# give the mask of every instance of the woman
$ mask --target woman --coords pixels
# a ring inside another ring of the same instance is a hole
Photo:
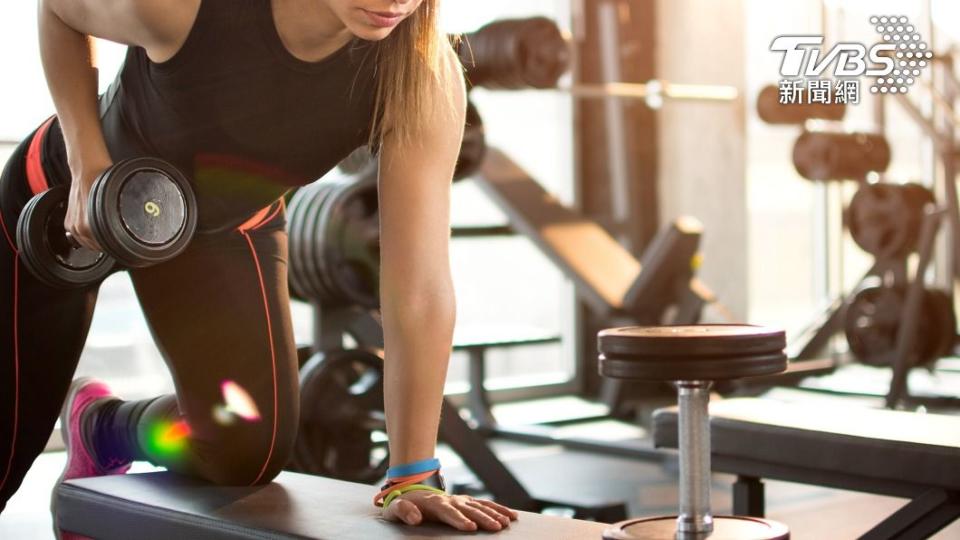
[[[298,423],[297,367],[286,281],[286,237],[281,196],[291,187],[317,179],[358,146],[367,144],[380,151],[381,297],[386,359],[385,396],[394,483],[377,497],[386,518],[413,525],[433,519],[463,530],[501,530],[517,514],[495,503],[438,493],[439,469],[433,458],[455,310],[448,260],[449,186],[461,138],[465,106],[464,83],[454,54],[437,27],[437,0],[41,0],[39,10],[41,55],[57,114],[19,146],[0,178],[0,209],[5,237],[0,248],[0,303],[2,307],[0,439],[11,443],[0,451],[0,510],[46,442],[60,407],[69,456],[63,479],[126,472],[132,460],[143,460],[220,484],[268,483],[287,461]],[[91,319],[97,290],[60,291],[45,287],[21,267],[12,234],[22,205],[34,194],[58,183],[71,183],[65,228],[87,247],[98,249],[85,217],[88,192],[95,177],[117,160],[142,154],[167,159],[191,177],[198,195],[200,228],[190,247],[173,261],[129,272],[147,321],[171,371],[178,393],[141,401],[120,401],[100,381],[71,381]],[[130,45],[122,73],[98,103],[90,35]],[[249,395],[256,414],[224,414],[224,383]]]

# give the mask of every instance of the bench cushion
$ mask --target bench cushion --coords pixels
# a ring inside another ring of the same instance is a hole
[[[718,462],[742,460],[875,480],[958,490],[960,486],[960,417],[830,405],[823,403],[789,403],[770,399],[738,398],[711,402],[710,406],[712,454]],[[654,444],[658,447],[677,448],[677,412],[675,407],[656,411],[654,415]],[[742,467],[727,471],[742,473]]]
[[[460,538],[476,534],[459,533],[451,528],[434,524],[412,527],[391,523],[378,518],[380,511],[371,505],[375,487],[283,471],[270,485],[255,487],[222,487],[167,472],[156,472],[72,480],[60,485],[56,493],[60,526],[64,529],[100,539],[166,540],[176,538],[196,540],[218,539],[282,539],[293,538],[355,540],[383,539]],[[521,512],[520,518],[506,531],[497,534],[498,539],[598,539],[606,525]]]

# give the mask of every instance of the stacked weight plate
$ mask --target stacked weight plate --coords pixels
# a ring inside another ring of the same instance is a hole
[[[288,229],[290,252],[289,280],[292,295],[302,300],[316,302],[326,306],[354,305],[366,308],[379,307],[379,220],[375,169],[368,169],[357,175],[350,175],[334,172],[319,181],[302,188],[291,197],[288,215]]]

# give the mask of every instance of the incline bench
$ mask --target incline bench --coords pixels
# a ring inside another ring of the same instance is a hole
[[[136,538],[140,540],[166,540],[177,538],[196,540],[259,539],[315,539],[338,540],[470,538],[487,534],[461,533],[451,528],[433,524],[411,527],[378,520],[379,510],[372,506],[374,487],[283,471],[270,485],[256,487],[218,487],[170,473],[158,472],[70,480],[57,488],[59,523],[64,529],[101,540]],[[506,540],[554,540],[599,539],[606,524],[520,512],[520,518],[495,536]]]
[[[733,514],[764,517],[763,478],[767,478],[913,499],[864,535],[862,539],[927,538],[960,517],[960,417],[804,403],[789,403],[769,399],[741,398],[711,402],[710,409],[713,471],[736,474]],[[675,409],[661,409],[654,414],[654,444],[659,447],[677,448],[677,415]]]

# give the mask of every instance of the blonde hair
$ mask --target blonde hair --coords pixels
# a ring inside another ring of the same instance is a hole
[[[387,133],[403,142],[413,141],[420,121],[428,114],[435,114],[437,107],[441,108],[440,112],[453,111],[454,99],[446,92],[448,77],[461,76],[460,67],[447,36],[440,31],[438,17],[440,0],[424,0],[414,13],[408,17],[386,38],[378,43],[375,59],[376,65],[376,101],[369,142],[372,147],[378,147]]]

